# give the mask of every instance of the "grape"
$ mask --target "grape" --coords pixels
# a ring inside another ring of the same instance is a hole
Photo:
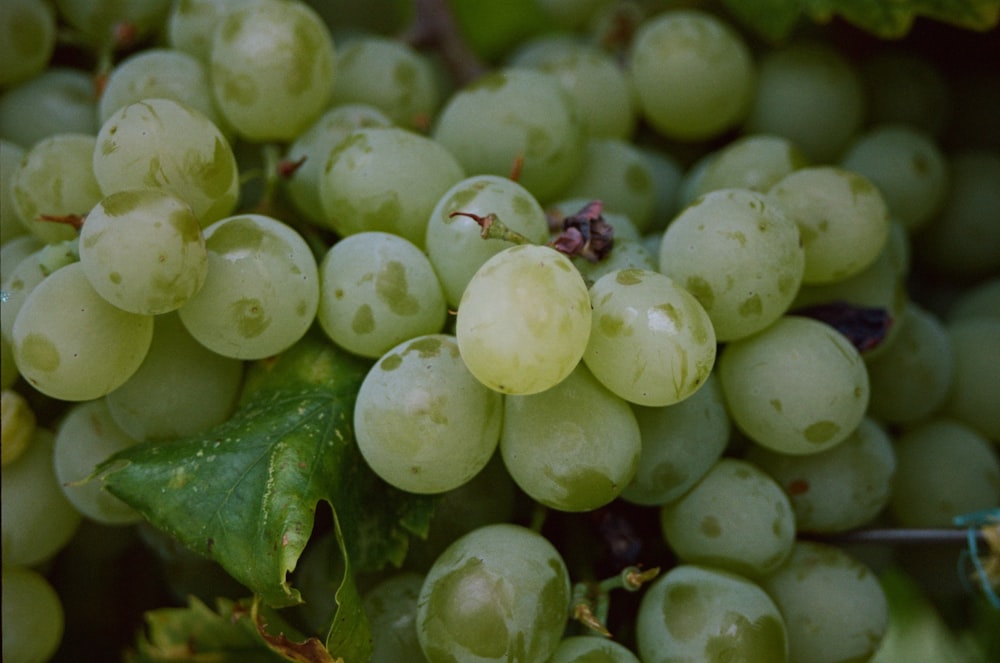
[[[444,289],[447,303],[453,307],[457,306],[468,283],[474,274],[489,258],[511,246],[502,239],[483,239],[480,225],[468,215],[483,217],[493,213],[510,229],[539,244],[548,242],[549,230],[545,213],[535,198],[520,185],[506,178],[492,175],[478,175],[461,180],[442,195],[430,215],[426,231],[426,250]]]
[[[291,140],[316,120],[328,106],[333,88],[336,59],[333,41],[326,26],[313,9],[300,2],[255,2],[226,13],[215,30],[210,57],[210,77],[216,103],[222,114],[241,136],[255,142]]]
[[[719,361],[719,375],[731,416],[738,427],[758,444],[782,453],[799,454],[817,453],[841,442],[859,425],[869,401],[869,385],[867,371],[859,353],[844,336],[822,322],[797,316],[785,316],[762,333],[728,344]]]
[[[504,464],[519,487],[537,502],[562,511],[591,511],[611,502],[635,476],[640,452],[640,430],[628,403],[608,391],[581,363],[569,376],[554,387],[533,395],[507,395],[504,400],[503,429],[499,444]]]
[[[519,245],[504,250],[486,261],[471,279],[462,296],[456,320],[456,336],[463,360],[473,375],[487,386],[500,392],[523,395],[540,392],[557,384],[570,374],[584,354],[591,328],[591,307],[586,285],[568,257],[548,247],[532,245]]]
[[[777,482],[752,463],[732,458],[722,458],[715,463],[693,488],[677,500],[663,506],[661,510],[661,524],[666,541],[683,561],[726,569],[750,577],[758,577],[776,569],[787,556],[795,539],[796,526],[794,514],[789,499]]]
[[[38,76],[4,91],[0,99],[0,136],[23,147],[30,147],[40,140],[57,133],[94,133],[99,127],[92,78],[85,73],[74,69],[51,68]]]
[[[121,385],[138,369],[150,345],[153,328],[152,316],[130,313],[114,307],[99,295],[89,283],[80,264],[74,263],[54,272],[37,285],[22,305],[12,328],[13,349],[20,372],[35,388],[54,398],[73,401],[88,400],[102,396]]]
[[[319,299],[319,281],[317,264],[306,242],[295,230],[271,217],[258,214],[244,214],[221,219],[204,230],[208,258],[208,274],[203,287],[177,311],[190,334],[210,350],[226,357],[241,359],[257,359],[276,354],[288,348],[302,337],[314,321]]]
[[[392,122],[385,114],[372,106],[361,104],[349,104],[331,108],[293,141],[286,151],[286,159],[293,162],[305,159],[296,169],[292,177],[285,181],[285,190],[296,209],[312,222],[323,225],[325,214],[319,192],[319,181],[329,155],[333,148],[357,129],[392,126]]]
[[[632,42],[629,67],[642,115],[659,132],[669,138],[686,141],[697,141],[714,137],[740,122],[747,112],[753,93],[755,68],[748,46],[737,32],[725,22],[706,12],[698,10],[670,10],[653,17],[641,25]]]
[[[154,29],[163,23],[169,10],[170,0],[54,0],[62,18],[75,28],[94,41],[101,47],[111,47],[119,45],[123,40],[118,31],[125,25],[135,34],[126,41],[132,42],[152,33]]]
[[[729,143],[715,154],[706,165],[705,171],[697,180],[693,194],[699,196],[712,191],[729,188],[742,188],[764,193],[784,177],[808,164],[806,157],[794,143],[783,136],[760,134],[744,136]]]
[[[447,101],[438,116],[432,136],[455,156],[469,175],[488,174],[508,176],[518,159],[524,159],[518,181],[539,200],[546,201],[557,195],[569,184],[579,171],[585,149],[584,126],[573,100],[563,89],[553,75],[529,69],[507,68],[487,74],[456,93]]]
[[[211,86],[206,65],[184,51],[162,48],[153,48],[136,53],[121,61],[110,73],[98,103],[98,115],[101,123],[107,121],[114,112],[125,106],[150,98],[164,98],[173,100],[201,113],[221,129],[226,129],[212,99]]]
[[[860,562],[836,547],[812,542],[797,542],[782,567],[759,581],[778,607],[784,617],[788,637],[789,663],[826,663],[867,660],[876,651],[888,625],[888,607],[885,595],[875,574]]]
[[[820,532],[835,532],[846,531],[872,521],[888,503],[895,469],[895,455],[890,438],[873,420],[866,417],[852,434],[835,446],[819,453],[801,456],[784,454],[753,444],[746,458],[759,466],[780,484],[789,496],[799,531]]]
[[[4,37],[0,41],[0,59],[4,64],[0,76],[0,87],[7,88],[42,73],[48,64],[54,50],[56,39],[56,16],[51,6],[42,0],[9,0],[0,7],[0,28]]]
[[[704,308],[720,341],[730,341],[746,337],[767,327],[787,311],[801,283],[806,259],[795,222],[762,194],[744,189],[725,189],[708,193],[684,209],[671,223],[664,234],[659,254],[660,271],[692,294]]]
[[[243,375],[243,364],[238,360],[216,354],[195,340],[183,325],[175,312],[155,317],[151,345],[141,365],[127,381],[105,397],[108,408],[117,425],[130,436],[139,440],[172,439],[202,432],[226,420],[235,408]]]
[[[33,235],[24,234],[12,238],[8,241],[3,242],[0,251],[0,281],[5,281],[8,277],[20,263],[44,246],[41,240]]]
[[[899,125],[884,125],[870,129],[855,139],[849,146],[840,161],[841,166],[864,176],[873,182],[882,193],[892,216],[902,222],[911,232],[923,226],[943,208],[949,185],[948,164],[943,154],[929,135],[912,128]]]
[[[639,663],[639,659],[623,645],[611,640],[596,636],[572,636],[563,639],[547,663]]]
[[[714,365],[716,353],[716,338],[708,315],[695,298],[668,277],[656,272],[640,270],[623,270],[604,275],[591,287],[590,295],[593,308],[591,334],[583,359],[597,379],[619,396],[632,403],[649,406],[663,406],[679,402],[690,396],[703,385]]]
[[[984,281],[964,292],[952,304],[947,314],[947,322],[954,323],[968,319],[981,318],[1000,319],[1000,276]]]
[[[1000,440],[1000,392],[997,388],[997,377],[1000,373],[1000,321],[988,318],[979,318],[949,323],[946,329],[955,360],[954,380],[943,408],[943,412],[971,426],[992,440]]]
[[[950,527],[953,517],[981,509],[995,509],[1000,503],[1000,463],[995,446],[974,429],[953,419],[936,417],[924,421],[902,434],[896,441],[897,468],[893,484],[890,506],[893,517],[902,527]]]
[[[101,190],[90,166],[95,145],[95,138],[89,135],[70,133],[60,133],[41,140],[26,153],[12,175],[10,184],[14,211],[28,230],[47,243],[57,242],[75,237],[77,233],[70,225],[43,220],[41,216],[85,215],[102,197]]]
[[[86,517],[107,525],[123,525],[138,522],[142,517],[129,506],[105,490],[99,478],[87,480],[93,474],[96,467],[115,453],[136,444],[137,440],[130,437],[115,423],[103,398],[76,404],[62,420],[57,430],[53,453],[56,476],[67,498],[80,513]]]
[[[393,232],[423,249],[429,217],[440,197],[465,176],[462,166],[444,147],[426,137],[397,127],[358,129],[336,146],[329,155],[322,172],[318,176],[318,189],[325,215],[323,223],[342,236],[369,231]]]
[[[106,196],[91,210],[81,231],[79,248],[80,260],[87,278],[100,295],[119,308],[133,313],[155,315],[178,309],[201,288],[207,275],[208,263],[205,241],[198,220],[185,202],[167,191],[149,188],[122,190]]]
[[[203,227],[230,214],[237,202],[239,184],[237,166],[231,148],[220,130],[204,115],[177,102],[165,99],[147,99],[124,107],[115,112],[101,127],[93,155],[93,171],[104,195],[131,188],[144,187],[164,188],[189,204]]]
[[[397,663],[404,660],[416,663],[422,663],[427,660],[421,655],[416,626],[417,600],[424,580],[424,576],[410,572],[403,572],[382,580],[364,595],[363,606],[373,636],[373,651],[368,663]]]
[[[426,575],[417,603],[417,630],[421,648],[430,663],[460,660],[486,663],[490,661],[545,661],[556,649],[565,627],[569,607],[570,587],[566,566],[556,549],[545,538],[530,530],[513,524],[497,524],[482,527],[458,539],[444,551]]]
[[[76,261],[75,248],[61,244],[48,245],[36,251],[17,263],[2,283],[2,297],[0,297],[0,329],[5,340],[9,343],[13,343],[13,327],[17,316],[22,306],[36,286],[54,269]],[[59,254],[57,260],[53,259],[53,252]]]
[[[599,199],[608,211],[622,214],[628,217],[640,232],[645,231],[651,224],[654,200],[653,172],[639,150],[624,140],[592,138],[587,143],[583,168],[561,195],[568,198]]]
[[[649,148],[640,147],[640,151],[646,159],[653,174],[654,204],[650,224],[647,229],[647,233],[655,233],[663,230],[667,224],[676,215],[678,203],[678,191],[683,173],[679,161],[668,153]]]
[[[391,349],[369,370],[358,392],[354,413],[355,437],[362,454],[375,473],[395,487],[415,493],[441,493],[458,487],[470,480],[488,463],[499,441],[502,412],[501,396],[477,382],[464,365],[454,336],[436,334],[418,337],[404,342]]]
[[[6,247],[10,240],[27,234],[27,229],[20,221],[14,209],[12,201],[13,195],[11,190],[12,174],[17,167],[24,155],[25,150],[18,145],[4,138],[0,138],[0,244]],[[0,266],[3,270],[3,276],[5,279],[8,268],[13,268],[5,258]]]
[[[885,422],[904,424],[914,423],[935,412],[942,406],[952,385],[954,370],[954,362],[951,342],[944,326],[935,316],[911,302],[907,304],[903,317],[896,323],[899,327],[895,341],[886,350],[867,362],[871,394],[868,412]]]
[[[181,2],[173,2],[166,26],[166,38],[171,47],[190,54],[206,65],[210,62],[212,41],[216,27],[224,16],[231,11],[255,3],[266,2],[270,0],[185,0]]]
[[[991,220],[1000,217],[1000,151],[970,149],[950,154],[948,159],[949,189],[940,214],[929,220],[915,239],[921,263],[934,269],[959,276],[979,277],[997,273],[1000,269],[1000,229]]]
[[[2,466],[6,466],[21,456],[28,447],[34,435],[36,427],[36,417],[31,407],[22,395],[4,385],[2,395],[2,417],[0,421],[2,425],[2,457]],[[5,362],[10,357],[4,356]]]
[[[433,69],[426,57],[405,43],[398,40],[379,36],[354,37],[338,51],[337,78],[332,100],[333,105],[364,104],[377,108],[399,126],[414,129],[426,128],[441,102],[440,93]]]
[[[61,599],[47,579],[39,573],[31,569],[10,564],[5,560],[2,571],[2,656],[4,660],[27,663],[48,661],[54,655],[62,640],[65,620]]]
[[[14,462],[3,467],[0,483],[2,515],[2,552],[4,568],[14,565],[32,566],[50,559],[66,545],[76,532],[82,517],[67,499],[57,479],[53,464],[53,448],[55,436],[50,430],[39,427],[25,452]]]
[[[377,358],[399,343],[414,337],[439,332],[444,326],[447,310],[440,284],[428,258],[413,244],[399,236],[380,232],[363,232],[343,239],[330,248],[319,267],[321,293],[317,318],[320,324],[333,341],[350,352],[363,356]]]
[[[633,503],[643,505],[661,505],[674,501],[689,490],[718,460],[727,446],[732,426],[726,410],[722,390],[717,378],[713,372],[707,377],[705,385],[688,398],[676,404],[659,407],[632,406],[641,434],[641,454],[636,475],[622,493],[622,498]]]
[[[12,349],[6,338],[0,338],[0,352],[2,352],[2,359],[0,359],[0,387],[5,390],[9,389],[17,380],[20,376],[14,358]]]
[[[589,286],[606,274],[622,270],[637,270],[656,271],[657,261],[640,241],[632,240],[623,240],[616,238],[614,242],[613,250],[597,262],[593,262],[581,256],[576,256],[571,259]]]
[[[951,93],[946,75],[939,65],[925,56],[905,51],[891,50],[875,55],[862,64],[860,71],[864,84],[867,101],[867,121],[868,125],[891,124],[904,124],[926,132],[932,136],[941,137],[951,116]]]
[[[802,40],[771,50],[760,58],[752,105],[743,128],[748,133],[772,134],[789,138],[813,163],[828,163],[838,158],[861,125],[864,118],[865,93],[860,76],[849,61],[830,45],[817,41]]]
[[[821,166],[796,170],[775,183],[768,193],[768,198],[788,215],[798,226],[805,251],[805,263],[802,281],[807,284],[836,282],[859,273],[874,263],[886,243],[889,232],[889,215],[886,203],[879,191],[868,179],[856,173],[835,167]]]
[[[636,625],[639,655],[643,663],[668,663],[674,661],[738,661],[746,663],[785,663],[788,659],[788,641],[784,620],[776,605],[758,585],[744,578],[719,569],[685,564],[674,568],[659,578],[646,590],[640,605]]]

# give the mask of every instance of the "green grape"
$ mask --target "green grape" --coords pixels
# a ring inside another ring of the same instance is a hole
[[[826,324],[809,318],[786,316],[761,333],[729,344],[719,360],[719,375],[731,416],[738,427],[758,444],[782,453],[797,454],[817,453],[841,443],[860,423],[869,402],[869,383],[866,369],[859,353],[845,337]]]
[[[138,369],[149,347],[153,329],[152,316],[129,313],[110,304],[95,291],[85,276],[82,265],[74,263],[58,269],[36,286],[21,307],[12,329],[12,343],[19,370],[33,387],[54,398],[72,401],[90,400],[105,395],[122,384]]]
[[[505,249],[485,262],[468,283],[460,302],[456,320],[456,336],[463,360],[473,375],[491,389],[510,394],[526,395],[543,391],[557,384],[571,373],[584,354],[591,328],[591,307],[586,285],[578,271],[566,256],[548,247],[526,244]]]
[[[108,77],[98,103],[98,116],[101,123],[107,121],[114,112],[127,105],[151,98],[164,98],[173,100],[201,113],[221,129],[227,129],[214,103],[206,65],[191,55],[179,50],[160,48],[151,48],[136,53],[119,62]]]
[[[76,237],[76,230],[69,225],[45,220],[41,216],[85,215],[102,198],[101,190],[90,166],[95,146],[95,138],[88,134],[60,133],[41,140],[28,150],[11,176],[10,190],[15,213],[28,230],[48,244]]]
[[[461,180],[444,193],[437,202],[428,219],[425,242],[426,250],[441,282],[449,307],[457,306],[467,285],[474,274],[489,258],[511,245],[502,239],[483,239],[481,226],[468,215],[482,217],[493,213],[510,229],[526,237],[533,243],[542,244],[549,240],[549,229],[545,213],[535,198],[523,187],[507,178],[491,175],[478,175]]]
[[[12,238],[8,241],[3,242],[0,251],[0,282],[5,281],[8,277],[20,263],[20,262],[39,250],[45,245],[36,235],[24,234]]]
[[[26,235],[28,230],[20,221],[14,209],[12,201],[13,195],[11,190],[12,174],[17,167],[24,155],[25,151],[22,147],[4,138],[0,138],[0,242],[5,248],[9,241],[19,236]],[[5,277],[9,266],[5,258],[1,266]]]
[[[636,625],[639,655],[643,663],[670,663],[674,661],[702,661],[706,663],[727,663],[731,661],[745,663],[785,663],[788,659],[788,638],[783,617],[774,603],[757,584],[740,576],[714,568],[685,564],[673,568],[656,580],[646,591],[640,604]]]
[[[947,160],[931,136],[913,128],[901,125],[883,125],[870,129],[856,138],[839,160],[841,166],[864,176],[876,185],[884,197],[891,215],[905,225],[911,232],[923,226],[942,209],[948,193],[949,177]]]
[[[640,663],[639,659],[627,648],[617,642],[597,636],[571,636],[563,639],[547,663]]]
[[[925,265],[942,272],[962,277],[976,278],[1000,272],[1000,228],[993,220],[1000,217],[1000,150],[969,149],[951,154],[948,159],[949,189],[940,214],[929,220],[915,239],[920,260]]]
[[[2,296],[0,296],[0,330],[7,343],[13,343],[13,327],[17,316],[22,306],[36,286],[55,269],[77,260],[74,243],[61,244],[43,246],[17,263],[2,284]]]
[[[171,439],[200,433],[226,420],[235,409],[243,375],[243,365],[241,361],[214,353],[193,338],[183,325],[175,312],[155,317],[151,345],[141,365],[127,381],[105,397],[108,408],[117,425],[130,436],[139,440]]]
[[[162,188],[174,194],[189,204],[203,227],[231,214],[236,205],[239,192],[239,175],[234,155],[224,135],[209,119],[199,112],[172,100],[164,99],[147,99],[124,107],[115,112],[101,127],[93,155],[93,171],[104,195],[127,189],[146,187]]]
[[[606,274],[622,270],[636,270],[657,271],[657,261],[641,242],[636,240],[622,240],[616,238],[611,252],[598,261],[593,262],[581,256],[576,256],[571,259],[589,286]]]
[[[936,417],[924,421],[908,430],[896,439],[897,470],[894,479],[890,504],[892,516],[903,527],[950,527],[953,517],[981,509],[993,509],[1000,505],[1000,461],[995,446],[978,432],[965,424],[952,419]]]
[[[445,550],[427,573],[417,603],[417,630],[421,648],[430,663],[460,660],[481,663],[507,661],[545,661],[555,651],[565,628],[569,607],[570,587],[567,569],[559,553],[545,538],[531,530],[512,524],[486,525],[461,537]]]
[[[882,124],[905,124],[939,138],[943,134],[951,116],[952,94],[945,72],[938,63],[923,55],[896,49],[890,49],[884,52],[875,54],[861,64],[860,72],[864,84],[867,101],[867,124],[871,126]]]
[[[559,27],[571,29],[578,29],[586,26],[600,11],[612,5],[612,0],[538,0],[539,5],[556,23]]]
[[[950,391],[943,407],[943,412],[973,427],[992,440],[1000,440],[1000,392],[997,388],[997,377],[1000,373],[1000,321],[987,317],[949,323],[946,328],[954,356],[954,376]]]
[[[912,250],[909,233],[901,222],[890,219],[889,228],[889,234],[884,249],[896,273],[904,280],[910,276],[912,257]]]
[[[969,319],[984,318],[1000,319],[1000,275],[983,281],[978,284],[964,291],[952,304],[947,313],[947,323],[955,323]]]
[[[582,363],[567,377],[555,386],[540,393],[520,396],[507,395],[504,400],[503,421],[500,448],[505,466],[518,486],[535,501],[554,509],[574,512],[591,511],[607,504],[620,494],[636,473],[641,448],[639,427],[628,403],[611,393],[592,376]]]
[[[2,359],[0,359],[0,388],[7,390],[12,387],[20,376],[14,357],[12,349],[6,338],[0,338],[0,352],[2,352]]]
[[[27,401],[20,393],[9,388],[10,384],[4,384],[2,395],[2,417],[0,421],[2,431],[1,454],[2,465],[6,466],[20,457],[29,446],[34,436],[37,421],[36,415]],[[5,361],[9,359],[12,365],[13,361],[9,354],[9,348],[5,345]]]
[[[332,38],[327,27],[313,9],[301,3],[272,1],[252,3],[229,12],[220,20],[213,36],[209,68],[210,77],[216,103],[222,114],[241,136],[255,142],[292,140],[317,119],[328,106],[333,88],[336,69],[336,56]]]
[[[442,334],[431,334],[405,341],[390,350],[372,366],[359,389],[354,410],[355,437],[360,451],[373,471],[389,484],[412,493],[440,493],[459,487],[474,477],[489,461],[499,442],[502,411],[502,397],[478,383],[465,366],[454,337]]]
[[[54,0],[61,18],[102,47],[114,47],[126,42],[133,42],[152,34],[164,21],[170,8],[170,0]],[[119,32],[125,25],[132,33],[127,40],[120,36]]]
[[[681,560],[691,563],[709,565],[751,577],[757,577],[775,570],[787,556],[795,540],[796,527],[795,516],[788,497],[776,481],[753,463],[732,458],[720,458],[686,494],[661,508],[661,525],[665,539]]]
[[[319,301],[319,278],[317,264],[307,243],[294,229],[271,217],[258,214],[244,214],[221,219],[204,230],[208,259],[208,274],[203,287],[178,310],[181,320],[192,336],[209,349],[223,356],[241,359],[258,359],[276,354],[290,347],[304,335],[314,321]]]
[[[185,0],[173,3],[166,24],[166,39],[171,47],[190,54],[206,65],[210,62],[213,35],[219,23],[227,13],[250,4],[266,2],[270,0]]]
[[[311,222],[322,225],[326,218],[319,192],[319,181],[331,150],[357,129],[393,126],[390,118],[373,106],[361,104],[348,104],[332,108],[323,114],[317,121],[298,136],[287,149],[285,159],[295,162],[304,159],[290,178],[284,181],[285,191],[296,209]]]
[[[794,221],[762,194],[744,189],[725,189],[711,192],[697,199],[675,218],[664,233],[659,254],[660,271],[692,294],[707,312],[719,341],[730,341],[747,337],[769,326],[788,310],[801,283],[806,257],[800,241],[800,232]]]
[[[117,191],[103,198],[89,213],[80,234],[79,250],[81,263],[87,278],[100,295],[119,308],[133,313],[155,315],[178,309],[200,290],[207,276],[208,264],[205,242],[198,220],[187,203],[165,190],[148,188]]]
[[[373,651],[368,663],[397,663],[402,660],[414,663],[423,663],[427,660],[421,653],[416,627],[417,600],[424,580],[422,575],[410,572],[402,572],[382,580],[363,596],[363,606],[373,637]]]
[[[36,77],[4,91],[0,98],[0,136],[21,146],[30,147],[44,138],[59,133],[74,133],[93,134],[99,127],[92,77],[85,72],[73,69],[55,67],[47,70]]]
[[[399,126],[417,130],[427,127],[441,102],[441,97],[434,71],[428,58],[402,41],[384,36],[357,36],[338,50],[337,79],[331,102],[336,105],[351,104],[365,104],[377,108]]]
[[[62,640],[65,623],[65,617],[61,599],[47,579],[35,570],[10,564],[5,560],[2,572],[2,659],[12,662],[25,663],[42,662],[50,660],[57,650]]]
[[[900,326],[895,340],[886,350],[867,362],[871,393],[869,407],[870,414],[883,421],[896,424],[914,423],[940,410],[953,383],[954,361],[950,338],[943,324],[932,314],[911,302],[906,305],[902,318],[894,324]],[[975,362],[979,362],[981,349],[977,346]]]
[[[320,298],[317,319],[331,340],[352,353],[377,359],[399,343],[412,338],[441,331],[445,323],[447,312],[442,289],[428,258],[419,248],[400,236],[381,232],[362,232],[339,241],[330,248],[320,264]]]
[[[722,390],[717,378],[713,372],[708,377],[704,386],[687,399],[672,405],[657,407],[632,406],[640,430],[641,450],[637,473],[621,495],[626,501],[645,506],[662,505],[676,500],[698,482],[721,456],[729,441],[732,426],[725,405]]]
[[[677,201],[676,206],[679,214],[699,197],[700,182],[711,163],[719,154],[713,151],[702,155],[684,171],[677,190]],[[672,216],[668,221],[667,226],[674,220]]]
[[[530,69],[506,68],[487,74],[448,98],[438,117],[432,136],[455,156],[469,175],[488,174],[503,176],[510,174],[516,163],[521,160],[519,183],[540,201],[546,201],[558,195],[576,176],[582,163],[585,146],[584,126],[576,105],[554,75]]]
[[[623,214],[632,221],[639,232],[645,231],[651,223],[654,201],[653,171],[640,151],[625,140],[617,139],[591,138],[587,143],[582,169],[561,195],[567,198],[598,199],[602,201],[604,208],[610,212]]]
[[[768,198],[788,215],[798,226],[805,251],[805,265],[802,281],[808,285],[836,282],[859,273],[874,263],[887,241],[890,226],[888,208],[878,188],[862,175],[833,166],[820,166],[796,170],[775,183],[768,193]]]
[[[869,523],[888,505],[895,468],[895,455],[891,441],[886,432],[871,419],[866,417],[854,432],[838,445],[819,453],[802,456],[784,454],[753,444],[746,458],[759,466],[781,485],[789,496],[799,532],[841,532]]]
[[[643,117],[659,132],[669,138],[686,141],[697,141],[715,137],[743,120],[754,92],[755,66],[748,46],[736,30],[715,16],[700,10],[682,9],[666,11],[649,19],[640,26],[631,45],[630,72]]]
[[[640,147],[640,151],[646,159],[653,174],[654,202],[650,225],[647,229],[647,233],[657,233],[661,232],[678,211],[678,195],[683,173],[682,166],[678,160],[665,152],[646,147]]]
[[[318,189],[325,215],[323,223],[343,236],[369,231],[389,232],[400,235],[420,248],[424,246],[428,220],[440,197],[465,176],[462,166],[444,147],[428,138],[398,127],[357,129],[343,140],[330,152],[322,173],[318,174]]]
[[[622,270],[604,275],[591,287],[590,296],[593,309],[590,338],[583,358],[595,377],[617,395],[632,403],[649,406],[663,406],[679,402],[689,397],[704,384],[714,365],[716,354],[716,337],[707,313],[694,297],[670,278],[656,272],[641,270]]]
[[[582,117],[586,134],[592,138],[619,139],[626,140],[634,133],[637,121],[636,105],[628,76],[610,54],[593,45],[560,35],[548,35],[540,38],[532,45],[523,47],[508,61],[511,66],[531,67],[556,76],[560,84],[574,100]]]
[[[759,134],[743,136],[721,147],[706,165],[704,173],[697,179],[693,195],[698,196],[715,190],[731,188],[748,189],[764,193],[785,176],[807,165],[807,159],[798,147],[788,138],[776,135]]]
[[[14,565],[33,566],[50,559],[66,546],[77,530],[82,518],[80,514],[67,499],[56,477],[53,461],[53,449],[55,436],[51,430],[39,427],[24,453],[14,462],[4,466],[0,472],[0,484],[2,515],[0,522],[2,529],[2,555],[4,568]]]
[[[78,511],[87,518],[108,525],[125,525],[137,522],[141,519],[141,515],[125,503],[105,490],[99,478],[89,479],[97,466],[115,453],[136,444],[137,440],[128,436],[115,422],[104,399],[96,399],[75,404],[61,421],[57,430],[53,453],[54,466],[58,481],[67,498]]]
[[[0,61],[5,64],[0,72],[0,87],[6,88],[41,74],[48,64],[54,51],[56,40],[56,16],[51,6],[43,0],[9,0],[0,7],[0,33],[3,37],[0,41]]]
[[[828,163],[838,158],[860,127],[864,118],[865,95],[861,77],[849,60],[832,46],[818,41],[797,41],[766,52],[759,60],[757,80],[752,105],[743,128],[746,133],[768,134],[787,137],[814,163]]]
[[[797,542],[787,560],[778,570],[758,581],[772,598],[784,617],[788,637],[789,663],[828,663],[868,660],[878,648],[888,626],[888,604],[878,578],[868,567],[837,547],[813,542]]]

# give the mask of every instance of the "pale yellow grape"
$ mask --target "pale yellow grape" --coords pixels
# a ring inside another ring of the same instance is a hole
[[[837,167],[820,166],[796,170],[775,183],[768,193],[768,198],[798,225],[805,252],[803,283],[812,284],[836,282],[859,273],[872,264],[885,246],[889,233],[889,210],[879,190],[864,176]]]
[[[155,315],[178,309],[203,287],[208,267],[207,254],[200,224],[189,205],[175,195],[161,189],[124,189],[103,198],[90,212],[80,233],[80,261],[91,284],[103,297],[116,306],[132,313]]]
[[[55,654],[62,640],[65,623],[65,617],[61,600],[58,594],[46,578],[38,572],[26,567],[8,564],[6,558],[2,572],[2,641],[2,658],[12,663],[31,663],[48,661]]]
[[[557,384],[570,374],[584,354],[591,329],[591,306],[586,286],[580,274],[566,256],[548,247],[527,244],[512,247],[498,253],[484,263],[469,281],[459,305],[456,323],[456,335],[463,359],[474,376],[493,390],[512,394],[530,394],[540,392]]]
[[[23,260],[43,247],[44,243],[37,237],[31,234],[21,234],[3,242],[0,248],[0,282],[5,281],[19,264]]]
[[[593,262],[581,256],[577,256],[572,259],[574,264],[579,270],[587,283],[591,285],[607,273],[625,269],[636,269],[652,271],[657,271],[657,260],[640,241],[615,239],[614,246],[611,252],[599,261]]]
[[[122,384],[138,369],[150,345],[153,329],[153,317],[127,312],[108,303],[88,282],[81,264],[73,263],[56,271],[36,286],[20,309],[12,330],[13,349],[20,372],[33,387],[54,398],[75,401],[87,400],[103,396]]]
[[[28,447],[33,438],[36,427],[36,416],[27,400],[18,392],[9,388],[10,384],[4,384],[2,394],[2,418],[0,418],[0,430],[3,434],[0,438],[0,461],[4,467],[11,463],[21,456]],[[4,362],[14,363],[5,343]]]
[[[707,313],[691,294],[666,275],[646,270],[620,270],[602,276],[591,288],[590,293],[593,309],[591,334],[583,359],[597,379],[619,396],[632,403],[649,406],[665,406],[682,401],[703,386],[714,365],[716,354],[716,337]]]
[[[203,227],[231,213],[236,205],[239,192],[239,175],[234,154],[224,135],[205,115],[175,101],[164,99],[147,99],[124,107],[115,112],[101,127],[93,154],[93,172],[104,195],[136,187],[164,188],[189,204]]]
[[[808,160],[799,148],[786,137],[768,134],[755,134],[741,137],[727,144],[716,152],[697,181],[694,193],[698,195],[725,188],[742,188],[765,193],[778,181],[792,172],[808,165]]]
[[[42,251],[39,249],[19,262],[12,270],[2,283],[2,297],[0,297],[0,330],[4,339],[9,343],[13,343],[13,326],[18,313],[32,291],[48,274],[42,265]]]
[[[755,442],[776,451],[793,454],[810,454],[831,448],[848,437],[861,421],[869,402],[869,383],[865,365],[858,351],[843,335],[824,323],[808,318],[790,315],[784,317],[761,333],[728,344],[719,361],[719,374],[733,421]]]
[[[335,78],[336,58],[333,40],[326,25],[311,7],[299,2],[268,1],[246,5],[225,14],[214,32],[209,67],[215,101],[222,114],[241,136],[253,142],[292,140],[320,116],[329,104]]]

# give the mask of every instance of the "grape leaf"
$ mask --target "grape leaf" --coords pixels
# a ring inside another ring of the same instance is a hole
[[[317,335],[310,335],[276,358],[256,363],[248,376],[240,407],[230,420],[202,434],[174,441],[136,445],[110,458],[98,468],[108,490],[140,512],[150,523],[179,540],[183,545],[216,561],[270,606],[283,607],[301,602],[301,594],[287,581],[311,535],[316,506],[321,499],[329,503],[334,513],[338,542],[349,568],[360,573],[402,563],[411,534],[426,536],[433,503],[430,498],[408,494],[388,486],[367,467],[354,442],[352,427],[353,400],[369,364],[342,352]],[[339,608],[327,637],[333,651],[348,660],[364,659],[363,651],[370,645],[366,621],[359,619],[360,599],[349,569],[337,593]]]

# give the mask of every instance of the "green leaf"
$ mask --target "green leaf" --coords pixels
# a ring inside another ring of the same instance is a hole
[[[298,590],[290,586],[287,576],[294,568],[312,532],[315,509],[320,499],[329,502],[335,515],[339,546],[355,574],[403,563],[411,533],[425,537],[433,505],[431,498],[408,494],[388,486],[367,467],[353,439],[352,414],[356,392],[370,365],[341,351],[316,335],[309,335],[280,357],[256,363],[248,376],[241,407],[229,421],[204,433],[172,442],[137,445],[116,455],[97,468],[110,492],[131,505],[153,524],[191,549],[213,559],[270,606],[281,607],[302,602]],[[338,591],[338,611],[327,640],[348,651],[363,651],[369,636],[366,622],[357,618],[360,601],[349,570]]]
[[[802,0],[804,9],[815,22],[828,22],[834,14],[839,15],[849,22],[881,38],[890,39],[900,38],[906,35],[916,17],[921,16],[973,30],[987,30],[996,26],[1000,17],[1000,0]]]
[[[801,12],[802,0],[724,0],[725,7],[735,19],[759,35],[772,42],[777,42],[789,36],[796,24]]]

